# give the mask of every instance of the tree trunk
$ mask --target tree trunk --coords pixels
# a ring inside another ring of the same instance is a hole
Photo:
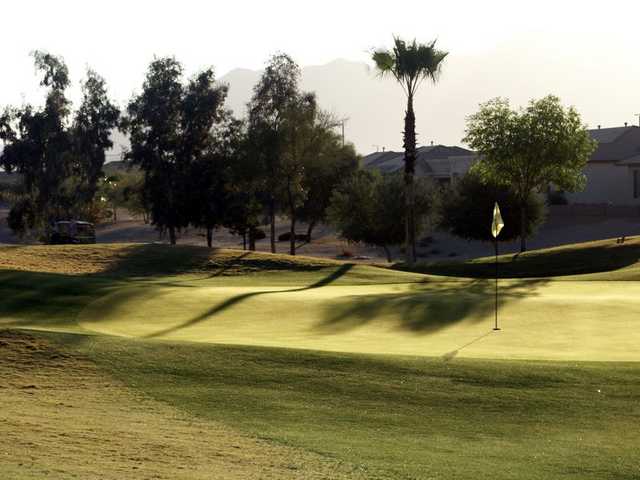
[[[387,259],[387,260],[390,264],[392,262],[392,258],[390,250],[387,245],[383,245],[382,247],[386,255]]]
[[[296,255],[296,236],[295,231],[296,221],[296,217],[294,209],[293,208],[291,213],[290,232],[290,255]]]
[[[275,220],[275,198],[270,198],[269,209],[270,233],[270,243],[271,253],[276,253],[276,243]]]
[[[307,242],[310,243],[311,243],[311,238],[312,232],[315,227],[315,222],[313,221],[311,221],[308,226],[307,233]]]
[[[207,227],[206,232],[206,236],[207,244],[208,248],[212,248],[212,242],[213,230],[211,227]]]
[[[176,231],[174,226],[169,226],[168,229],[169,233],[170,243],[171,245],[175,245],[176,243]]]
[[[526,252],[526,235],[527,215],[526,208],[525,204],[520,204],[520,237],[521,243],[520,248],[520,252]]]
[[[243,240],[243,250],[246,250],[247,248],[247,236],[246,232],[243,232],[242,236]]]
[[[413,96],[409,94],[405,118],[404,141],[405,152],[404,156],[405,170],[404,168],[406,210],[405,215],[405,255],[406,263],[410,266],[414,264],[415,260],[416,247],[415,242],[415,212],[414,208],[415,198],[414,181],[416,152],[415,116],[413,106]]]
[[[249,229],[249,250],[251,251],[255,251],[256,249],[255,230],[255,228],[251,227]]]

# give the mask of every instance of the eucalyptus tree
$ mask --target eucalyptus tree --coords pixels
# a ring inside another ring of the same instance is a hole
[[[11,229],[21,234],[31,230],[43,233],[49,223],[77,212],[88,211],[96,191],[105,157],[105,150],[112,146],[108,136],[118,121],[119,111],[108,98],[105,81],[90,69],[83,85],[83,97],[81,105],[71,122],[72,111],[70,102],[66,95],[66,90],[70,84],[68,68],[62,58],[43,51],[36,51],[32,54],[37,71],[41,76],[40,86],[47,88],[44,106],[25,105],[19,108],[12,107],[6,108],[0,118],[0,139],[5,145],[0,157],[0,162],[6,171],[20,173],[22,178],[19,198],[13,203],[9,219]]]
[[[585,180],[583,170],[597,144],[590,136],[577,111],[572,107],[564,108],[558,97],[550,95],[539,100],[533,100],[524,109],[514,110],[506,99],[494,99],[482,105],[478,112],[469,117],[464,141],[477,151],[480,159],[475,168],[486,182],[510,186],[519,203],[521,251],[526,250],[528,199],[533,192],[543,193],[551,184],[562,190],[575,191],[584,188]]]
[[[407,106],[404,122],[403,144],[405,149],[404,158],[404,180],[407,193],[405,196],[406,206],[404,214],[405,222],[405,240],[406,260],[408,264],[414,264],[416,255],[416,233],[414,179],[416,156],[416,123],[414,109],[414,101],[417,90],[425,79],[434,83],[438,81],[442,65],[448,53],[437,49],[435,40],[425,44],[417,43],[415,39],[408,43],[398,37],[394,37],[394,47],[390,50],[385,49],[375,50],[371,55],[376,68],[381,76],[392,76],[402,87],[407,97]]]
[[[105,152],[113,146],[110,136],[113,129],[118,126],[120,111],[109,98],[104,78],[92,70],[88,68],[86,80],[82,83],[82,101],[73,121],[72,132],[74,143],[74,169],[79,181],[77,191],[78,201],[85,204],[90,203],[93,199],[98,189],[98,182],[103,176],[103,168],[106,158]]]
[[[276,252],[275,220],[277,207],[278,193],[282,188],[281,163],[282,127],[285,120],[285,112],[290,109],[290,105],[299,97],[299,90],[300,68],[287,54],[279,53],[271,57],[259,81],[254,88],[253,95],[248,105],[248,134],[250,149],[250,154],[255,164],[255,168],[261,171],[263,180],[263,192],[267,199],[270,228],[270,246],[272,254]]]
[[[125,157],[144,172],[144,192],[150,208],[152,223],[162,231],[168,230],[171,244],[176,244],[176,232],[193,221],[192,181],[194,163],[202,161],[211,152],[213,139],[211,133],[213,126],[220,120],[227,87],[216,84],[212,68],[200,73],[186,84],[183,79],[183,67],[174,57],[155,58],[149,66],[141,93],[129,102],[127,114],[122,126],[130,134],[131,148]]]

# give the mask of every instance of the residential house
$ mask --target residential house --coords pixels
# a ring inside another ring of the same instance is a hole
[[[637,125],[611,128],[600,128],[589,131],[593,139],[598,142],[598,147],[589,160],[584,170],[586,177],[586,188],[580,192],[565,194],[570,204],[600,204],[630,206],[640,205],[640,129]]]
[[[418,148],[416,158],[416,177],[430,177],[439,183],[446,184],[452,183],[457,178],[465,174],[477,157],[473,151],[460,147],[454,146],[432,145]],[[384,174],[404,171],[404,152],[382,151],[368,154],[363,158],[362,167],[368,169],[376,169]]]

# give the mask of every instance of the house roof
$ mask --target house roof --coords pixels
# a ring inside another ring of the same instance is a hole
[[[599,143],[610,143],[614,142],[614,141],[633,127],[613,127],[611,128],[601,128],[589,130],[591,137]]]
[[[460,158],[469,159],[475,155],[473,151],[461,147],[440,145],[434,145],[432,146],[424,146],[417,149],[416,154],[416,173],[418,176],[431,175],[449,175],[451,167],[451,159],[456,159]],[[377,169],[383,173],[390,173],[398,171],[404,168],[404,152],[399,152],[387,151],[385,152],[376,152],[363,157],[363,166],[366,168],[373,168]]]
[[[596,163],[611,162],[616,163],[640,154],[640,128],[636,126],[620,127],[589,130],[591,137],[599,143],[589,162]]]

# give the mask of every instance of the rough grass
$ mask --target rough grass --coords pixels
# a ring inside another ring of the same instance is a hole
[[[45,337],[21,332],[0,331],[0,427],[0,477],[4,479],[43,479],[95,478],[117,480],[147,478],[173,480],[208,479],[212,478],[247,479],[278,478],[290,479],[363,478],[355,467],[299,449],[264,441],[203,417],[195,418],[164,402],[155,401],[141,391],[132,389],[99,368],[85,355],[72,348],[60,348]]]
[[[636,427],[640,418],[640,364],[606,363],[553,363],[518,361],[443,360],[411,357],[319,353],[290,349],[271,349],[125,340],[111,337],[63,338],[114,375],[153,398],[201,418],[229,424],[251,434],[283,444],[293,445],[361,467],[369,478],[426,479],[577,479],[636,479],[640,467],[637,454],[640,432]]]
[[[78,275],[102,274],[123,277],[130,277],[198,273],[213,273],[221,275],[232,275],[263,271],[311,271],[341,264],[341,262],[304,256],[291,257],[286,255],[275,255],[259,252],[248,252],[226,249],[209,249],[205,247],[182,245],[173,246],[156,244],[103,244],[99,245],[58,245],[12,246],[0,247],[0,269]]]
[[[623,244],[616,239],[611,239],[530,251],[519,254],[499,255],[499,274],[501,278],[552,277],[593,274],[590,278],[608,280],[640,280],[640,237],[628,237]],[[495,274],[495,256],[460,262],[419,263],[411,269],[403,264],[395,264],[396,269],[436,275],[482,278],[493,278]]]

